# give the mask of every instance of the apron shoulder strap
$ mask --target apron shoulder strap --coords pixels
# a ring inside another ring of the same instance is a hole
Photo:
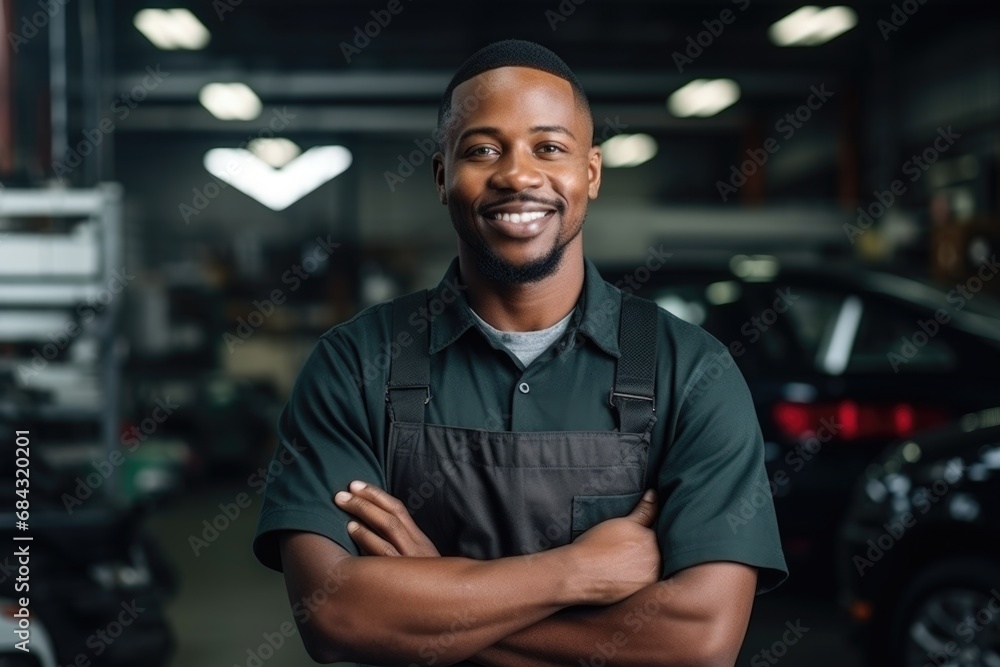
[[[430,399],[429,322],[425,319],[420,321],[421,326],[416,326],[410,321],[411,315],[427,308],[427,289],[392,299],[392,338],[387,353],[390,357],[390,374],[385,393],[390,421],[423,423],[425,406]],[[399,354],[393,358],[391,348],[399,343]],[[404,345],[399,341],[406,340],[405,335],[411,339],[409,345]]]
[[[654,389],[656,364],[657,306],[655,302],[623,292],[619,336],[620,357],[616,369],[615,385],[610,396],[610,403],[617,409],[620,433],[647,433],[654,421],[655,403]]]

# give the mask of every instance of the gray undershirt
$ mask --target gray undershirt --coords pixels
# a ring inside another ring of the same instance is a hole
[[[560,321],[548,328],[536,331],[519,332],[502,331],[492,327],[473,311],[472,312],[480,327],[489,338],[511,351],[522,363],[526,367],[562,336],[569,326],[573,311]]]

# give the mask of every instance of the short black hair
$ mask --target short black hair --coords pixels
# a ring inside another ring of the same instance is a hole
[[[455,114],[452,105],[452,96],[455,88],[462,83],[488,70],[511,66],[532,68],[550,73],[569,82],[572,88],[577,108],[584,112],[593,127],[593,116],[589,101],[581,83],[565,62],[551,50],[537,43],[518,39],[509,39],[492,43],[475,52],[461,65],[452,78],[442,98],[438,111],[437,134],[438,143],[443,147],[446,133]]]

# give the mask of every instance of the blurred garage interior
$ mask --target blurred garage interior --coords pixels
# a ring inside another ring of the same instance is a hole
[[[754,394],[791,580],[758,600],[739,665],[1000,665],[1000,619],[983,616],[1000,585],[996,468],[1000,468],[1000,266],[1000,9],[995,0],[867,0],[822,8],[783,1],[527,0],[479,4],[368,0],[178,0],[0,0],[0,334],[0,417],[4,447],[4,534],[15,536],[15,431],[30,433],[33,651],[29,657],[0,637],[0,665],[308,665],[280,577],[255,562],[250,547],[275,441],[275,423],[304,359],[322,333],[374,303],[437,283],[456,253],[455,232],[433,188],[430,166],[438,101],[456,67],[489,41],[517,37],[545,44],[572,66],[590,97],[604,162],[601,196],[589,206],[584,249],[606,278],[703,327],[730,347]],[[0,555],[0,624],[17,625],[12,547]],[[781,294],[795,294],[795,303],[779,309]]]

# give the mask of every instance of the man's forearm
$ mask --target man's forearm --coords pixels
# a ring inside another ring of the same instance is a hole
[[[472,660],[488,667],[546,667],[558,665],[618,665],[709,666],[734,664],[745,634],[750,610],[745,594],[726,598],[716,593],[708,593],[698,580],[707,574],[703,571],[699,573],[682,573],[676,578],[652,584],[619,603],[602,607],[580,607],[564,610],[511,635],[473,656]]]
[[[354,481],[349,491],[335,494],[336,504],[361,520],[348,522],[348,531],[362,553],[381,556],[350,557],[342,547],[314,534],[289,535],[282,543],[282,560],[290,594],[309,588],[309,579],[336,563],[345,582],[313,628],[301,622],[303,639],[314,658],[349,659],[371,662],[417,662],[447,664],[466,658],[570,605],[614,605],[654,582],[661,567],[659,551],[651,525],[657,513],[655,493],[649,491],[627,516],[608,520],[592,527],[571,544],[528,556],[483,561],[442,557],[414,522],[402,502],[374,486]]]
[[[328,539],[305,533],[288,537],[289,545],[283,544],[283,564],[292,599],[309,598],[314,590],[334,588],[303,625],[303,638],[312,656],[319,661],[410,662],[416,657],[444,664],[464,659],[567,606],[590,602],[599,592],[594,587],[580,586],[571,557],[564,548],[528,557],[516,557],[485,561],[461,558],[417,558],[355,557],[333,553]],[[326,577],[315,574],[326,571]]]

